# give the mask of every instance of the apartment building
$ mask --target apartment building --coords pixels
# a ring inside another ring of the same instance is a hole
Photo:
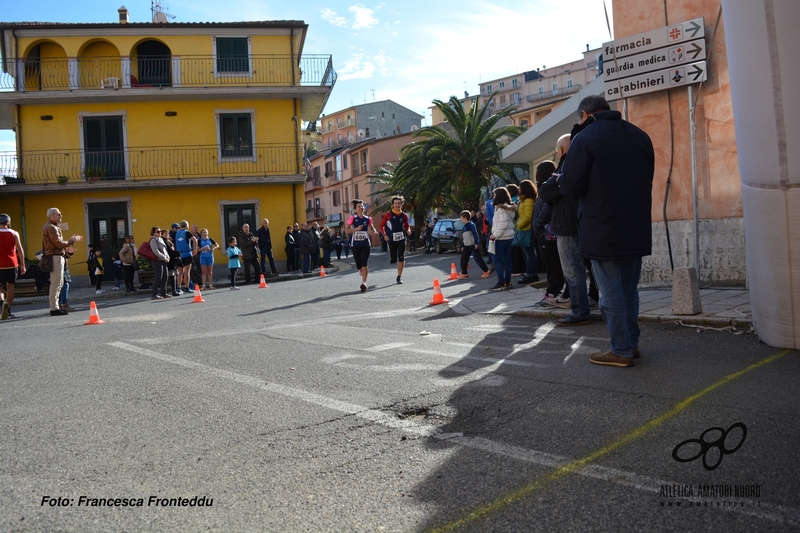
[[[391,100],[378,101],[380,102],[367,103],[350,107],[321,117],[318,130],[322,141],[319,149],[325,150],[373,138],[378,138],[407,133],[419,128],[423,117],[417,113]]]
[[[369,176],[377,168],[386,164],[398,164],[401,148],[412,141],[412,132],[384,137],[375,137],[345,146],[337,147],[310,157],[306,166],[308,175],[305,186],[306,196],[306,220],[310,222],[314,221],[337,229],[343,227],[348,217],[353,211],[351,202],[354,198],[364,200],[367,214],[376,219],[384,214],[376,209],[387,199],[379,194],[383,187],[370,182]],[[376,237],[374,244],[379,244]]]
[[[497,91],[492,107],[497,110],[516,105],[517,109],[511,116],[514,126],[530,127],[548,114],[556,107],[600,75],[599,67],[601,52],[600,48],[591,50],[588,45],[580,60],[548,68],[544,66],[540,69],[532,70],[481,83],[480,88],[481,102],[485,105],[491,95]]]
[[[316,121],[336,81],[331,56],[303,54],[308,25],[301,21],[271,21],[212,23],[169,23],[163,16],[150,23],[129,23],[129,12],[121,7],[117,23],[0,23],[0,43],[3,60],[0,76],[0,128],[16,130],[16,151],[0,153],[0,166],[6,183],[0,187],[0,210],[11,214],[22,234],[29,257],[40,249],[40,234],[49,207],[58,206],[64,215],[64,232],[81,234],[101,249],[108,265],[128,234],[133,234],[138,243],[148,239],[151,226],[167,227],[182,219],[206,228],[219,243],[238,232],[245,222],[256,228],[266,215],[277,228],[296,220],[303,201],[304,166],[301,121]],[[85,259],[86,249],[78,249],[76,263]],[[275,247],[276,258],[282,259],[282,247]],[[225,255],[220,252],[216,262],[222,263]]]

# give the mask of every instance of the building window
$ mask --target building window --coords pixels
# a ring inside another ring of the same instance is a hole
[[[359,170],[359,162],[358,155],[353,153],[352,157],[352,161],[353,175],[357,175],[360,173]]]
[[[558,89],[558,84],[557,82],[552,84],[552,89],[553,91],[557,91]]]
[[[332,192],[332,203],[334,207],[340,206],[341,204],[341,191],[337,190],[336,190]]]
[[[366,150],[362,152],[361,153],[361,172],[363,173],[367,173],[368,171],[368,165],[367,152]]]
[[[348,159],[347,155],[344,155],[342,159],[343,167],[344,171],[348,169]]]
[[[84,175],[88,178],[117,179],[125,179],[125,160],[123,126],[123,115],[115,116],[82,116],[84,160]]]
[[[515,77],[515,79],[512,79],[512,88],[517,88],[518,86],[518,81]]]
[[[217,37],[215,41],[216,65],[216,71],[219,73],[235,73],[250,72],[249,51],[249,39],[246,37]]]
[[[313,178],[318,179],[321,177],[320,171],[320,167],[319,166],[315,166],[314,168],[313,166]]]
[[[539,86],[538,89],[538,94],[540,94],[540,95],[544,93],[544,91],[543,86]]]
[[[506,96],[505,95],[501,95],[499,101],[500,99],[500,104],[505,104],[506,100]]]
[[[253,133],[251,115],[250,113],[221,113],[218,115],[221,152],[221,157],[253,157]]]
[[[358,185],[356,184],[352,187],[354,187],[354,199],[359,199],[358,190]]]
[[[523,127],[528,127],[528,120],[526,119],[522,119],[520,124],[522,128]]]
[[[506,82],[503,81],[499,82],[499,88],[502,89],[504,88],[505,84],[505,83]]]
[[[227,239],[232,236],[237,237],[242,227],[245,223],[253,227],[258,224],[258,220],[256,216],[257,205],[253,204],[231,204],[224,206],[225,234],[222,242],[227,243]]]
[[[491,85],[487,85],[487,91],[490,95],[492,92],[492,85],[490,84]]]
[[[568,88],[572,88],[573,86],[573,80],[569,79],[568,81],[567,79],[567,86]]]

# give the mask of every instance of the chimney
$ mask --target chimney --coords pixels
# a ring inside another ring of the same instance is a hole
[[[129,12],[127,8],[123,5],[118,9],[119,17],[119,23],[122,24],[128,24],[129,22]]]
[[[586,44],[586,51],[589,52],[590,48],[589,44]]]

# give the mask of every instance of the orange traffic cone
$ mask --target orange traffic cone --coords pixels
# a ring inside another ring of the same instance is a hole
[[[206,301],[202,298],[201,292],[199,286],[195,285],[194,298],[192,302],[190,303],[202,303]]]
[[[261,273],[259,288],[268,288],[267,284],[266,284],[264,275],[262,274]]]
[[[432,300],[429,305],[435,305],[449,302],[443,295],[440,287],[440,283],[438,279],[434,279],[433,286],[434,291]]]
[[[100,320],[95,301],[91,301],[90,306],[90,310],[89,321],[83,325],[91,325],[102,324],[106,322],[104,320]]]
[[[449,279],[452,280],[458,279],[458,274],[457,272],[455,263],[451,263],[451,270]]]
[[[320,277],[327,277],[327,275],[325,272],[324,266],[322,265],[320,265]]]

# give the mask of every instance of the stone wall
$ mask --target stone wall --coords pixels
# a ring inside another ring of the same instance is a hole
[[[703,219],[699,220],[700,246],[699,276],[702,286],[746,286],[746,265],[743,217],[718,219]],[[652,255],[644,258],[641,279],[641,284],[645,286],[671,286],[672,279],[665,227],[663,222],[653,223],[653,240]],[[669,227],[673,261],[676,268],[694,266],[692,258],[693,240],[693,220],[670,221]]]

